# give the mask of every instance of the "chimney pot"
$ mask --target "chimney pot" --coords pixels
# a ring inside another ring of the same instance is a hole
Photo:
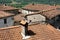
[[[32,5],[35,5],[33,2]]]
[[[56,6],[56,4],[53,5]]]

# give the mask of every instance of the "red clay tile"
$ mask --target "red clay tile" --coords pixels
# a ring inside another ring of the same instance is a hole
[[[60,35],[59,37],[60,33],[58,30],[57,30],[52,26],[48,24],[49,25],[43,24],[37,24],[39,25],[29,26],[29,30],[31,30],[35,33],[37,34],[33,36],[29,39],[27,40],[58,40],[59,39],[60,40]]]
[[[22,40],[22,37],[20,33],[21,33],[21,26],[11,26],[13,27],[4,28],[0,28],[0,40]]]
[[[0,11],[0,18],[4,17],[13,16],[15,14],[7,13],[9,12]]]
[[[48,10],[55,9],[55,6],[48,5],[44,4],[37,4],[31,5],[33,4],[29,4],[24,7],[22,8],[24,9],[33,10],[37,10],[41,11],[44,10]]]

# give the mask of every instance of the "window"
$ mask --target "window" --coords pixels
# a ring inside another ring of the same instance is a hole
[[[4,19],[4,24],[7,24],[7,19]]]

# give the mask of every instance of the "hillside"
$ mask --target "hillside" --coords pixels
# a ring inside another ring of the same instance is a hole
[[[3,3],[11,3],[13,1],[9,0],[0,0],[0,4]]]
[[[56,4],[60,4],[60,0],[0,0],[0,4],[1,3],[9,5],[20,8],[21,7],[25,6],[26,4],[33,3],[45,4],[48,4],[53,5],[55,3]]]
[[[20,2],[24,3],[24,2],[29,3],[36,2],[34,3],[39,3],[50,4],[57,3],[55,4],[60,4],[60,0],[15,0],[13,1]]]

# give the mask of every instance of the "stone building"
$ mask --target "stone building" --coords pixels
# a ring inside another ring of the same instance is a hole
[[[4,4],[2,5],[0,5],[0,10],[3,11],[15,14],[18,14],[19,13],[19,9],[11,6],[8,6]]]
[[[60,22],[60,6],[58,5],[51,6],[51,5],[45,5],[45,4],[28,4],[28,5],[26,5],[25,7],[22,8],[22,12],[23,14],[29,15],[27,16],[28,22],[30,21],[31,22],[31,18],[34,22],[35,20],[37,21],[37,20],[41,20],[42,19],[44,20],[45,19],[45,22],[49,23],[54,26],[55,28],[60,28],[60,25],[59,24],[60,24],[59,22]],[[38,16],[35,15],[36,12],[37,14],[40,13],[41,16],[38,15]],[[34,16],[31,15],[30,14],[34,14]],[[45,17],[44,19],[43,17]],[[42,17],[42,16],[44,16]],[[36,20],[37,19],[37,20]]]
[[[3,27],[13,26],[14,24],[14,17],[13,19],[14,15],[15,14],[11,14],[3,11],[0,11],[0,28]]]
[[[34,14],[29,14],[25,16],[25,18],[29,24],[29,25],[33,24],[44,23],[45,23],[46,19],[47,18],[39,13],[32,13]]]
[[[30,4],[26,5],[26,6],[22,8],[22,13],[25,14],[29,14],[37,12],[41,11],[39,12],[44,11],[51,10],[55,8],[55,6],[48,5],[42,4]]]

